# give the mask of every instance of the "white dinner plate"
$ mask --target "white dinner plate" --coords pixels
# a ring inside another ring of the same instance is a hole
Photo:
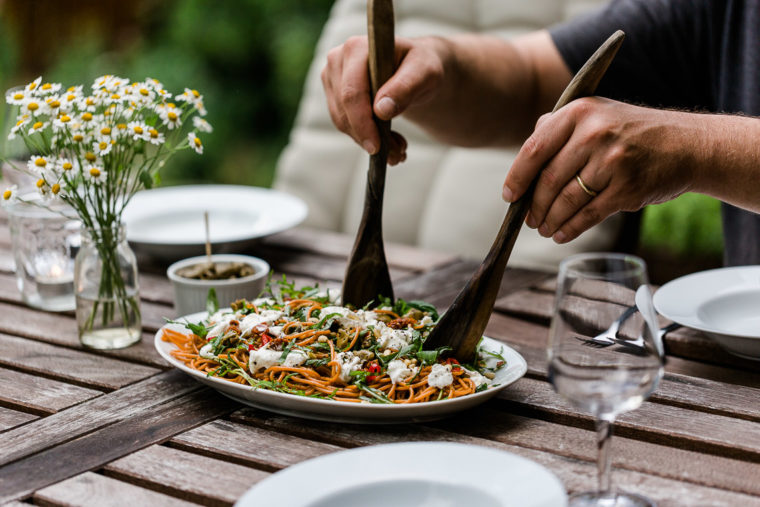
[[[516,506],[525,507],[561,507],[567,505],[567,497],[563,486],[556,476],[539,464],[515,454],[480,446],[457,443],[429,442],[410,442],[363,447],[334,453],[308,460],[278,472],[248,490],[236,503],[234,507],[256,507],[264,505],[283,507],[454,507],[463,506],[496,507]]]
[[[203,254],[205,250],[205,235],[204,212],[209,211],[210,239],[215,253],[232,252],[244,248],[257,239],[286,230],[302,222],[307,214],[307,206],[301,199],[282,192],[266,188],[231,185],[188,185],[184,186],[165,187],[141,191],[134,195],[123,214],[128,240],[135,250],[158,258],[173,259]]]
[[[306,397],[262,389],[257,389],[215,377],[209,377],[200,371],[190,368],[171,356],[170,352],[176,346],[161,339],[162,329],[155,334],[155,346],[160,355],[171,364],[201,382],[215,389],[221,393],[241,403],[280,414],[327,421],[371,424],[404,423],[435,420],[480,404],[491,398],[501,390],[522,377],[528,369],[524,358],[516,351],[503,343],[485,337],[481,346],[486,350],[501,354],[506,361],[506,366],[496,371],[493,385],[484,391],[453,399],[404,405],[373,404],[353,403]],[[197,323],[207,317],[206,311],[180,318]],[[189,332],[183,327],[176,324],[165,325],[176,331]]]
[[[658,312],[672,321],[704,332],[730,352],[743,357],[753,359],[760,359],[760,266],[742,266],[738,267],[721,268],[690,274],[667,283],[654,294],[654,304]]]

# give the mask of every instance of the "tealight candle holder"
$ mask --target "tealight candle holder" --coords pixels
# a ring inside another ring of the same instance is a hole
[[[75,302],[73,286],[74,259],[79,248],[80,240],[80,222],[65,208],[46,208],[24,202],[17,202],[8,208],[13,253],[14,257],[17,285],[24,302],[34,308],[51,311],[70,311],[75,309]]]

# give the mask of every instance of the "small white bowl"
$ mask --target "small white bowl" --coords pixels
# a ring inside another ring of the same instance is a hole
[[[171,280],[174,290],[174,307],[178,317],[205,310],[209,290],[214,287],[220,307],[226,307],[230,303],[242,298],[251,300],[256,298],[264,287],[270,268],[267,262],[259,258],[251,256],[231,254],[215,254],[210,257],[214,263],[234,262],[248,264],[254,268],[254,274],[245,277],[225,280],[205,280],[191,279],[180,276],[175,273],[182,268],[206,262],[208,257],[204,256],[192,257],[178,261],[170,265],[167,270],[167,276]]]

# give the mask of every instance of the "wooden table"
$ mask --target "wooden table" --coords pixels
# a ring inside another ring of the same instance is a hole
[[[78,343],[73,315],[41,312],[24,306],[16,289],[7,227],[0,222],[0,503],[55,505],[229,505],[255,483],[288,466],[316,456],[358,446],[414,440],[454,441],[503,449],[534,460],[552,470],[571,492],[594,488],[596,472],[593,421],[555,395],[546,378],[545,347],[554,288],[552,275],[526,270],[508,269],[487,333],[517,349],[529,363],[529,374],[480,408],[435,423],[386,426],[365,426],[315,422],[276,415],[234,403],[169,367],[154,351],[151,338],[166,317],[173,317],[171,287],[155,266],[140,275],[144,337],[139,345],[119,351],[101,352],[83,349]],[[613,446],[613,482],[622,489],[643,494],[664,505],[760,505],[760,376],[757,363],[728,356],[697,332],[680,330],[667,336],[668,370],[657,392],[637,410],[620,417]],[[299,228],[264,241],[251,252],[268,260],[275,269],[301,282],[321,281],[323,286],[338,287],[352,239],[339,235]],[[407,247],[389,246],[388,257],[398,297],[427,300],[444,309],[476,268],[476,263]]]

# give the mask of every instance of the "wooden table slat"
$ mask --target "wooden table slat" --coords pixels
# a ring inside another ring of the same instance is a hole
[[[90,505],[102,507],[132,507],[138,505],[150,505],[172,507],[179,507],[196,506],[197,504],[185,501],[90,472],[88,472],[48,487],[37,492],[34,496],[34,502],[46,505]]]
[[[112,462],[105,466],[104,471],[106,475],[150,489],[163,492],[182,499],[212,506],[222,506],[232,504],[253,485],[271,475],[267,472],[160,445],[154,445]]]
[[[0,349],[9,351],[0,356],[0,364],[49,377],[53,377],[84,386],[112,390],[128,385],[158,373],[158,369],[62,347],[11,336],[0,334]]]
[[[102,392],[24,373],[6,369],[0,367],[0,402],[7,404],[23,407],[29,410],[46,414],[53,413],[101,395]]]
[[[24,412],[0,406],[0,433],[38,419],[38,416]]]
[[[119,421],[58,445],[52,446],[0,468],[0,501],[15,500],[25,497],[33,492],[97,467],[153,444],[161,442],[183,431],[230,412],[234,409],[235,403],[226,398],[209,396],[209,390],[205,389],[168,400],[145,411],[133,413]],[[48,467],[49,463],[56,463],[57,467]],[[39,470],[46,470],[40,475]]]
[[[620,415],[615,424],[615,431],[619,434],[656,443],[677,447],[686,446],[692,450],[760,463],[760,424],[747,422],[739,419],[645,401],[638,409]],[[522,409],[524,414],[538,415],[552,421],[591,427],[592,417],[574,408],[544,381],[525,378],[499,393],[496,399],[508,401],[508,410]]]
[[[240,425],[226,421],[217,420],[174,437],[169,443],[173,446],[214,457],[222,457],[227,460],[272,471],[300,462],[306,459],[341,450],[340,447],[318,441],[306,440],[258,428]]]
[[[172,371],[158,375],[108,394],[87,401],[63,411],[42,418],[18,428],[0,434],[0,448],[4,449],[0,457],[0,466],[4,465],[39,451],[68,441],[130,417],[140,417],[151,412],[155,407],[179,397],[203,389],[200,385],[179,371]]]

